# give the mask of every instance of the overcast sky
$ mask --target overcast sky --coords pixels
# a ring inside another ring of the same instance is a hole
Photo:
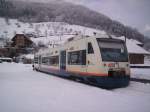
[[[83,5],[89,7],[89,8],[97,11],[106,15],[111,18],[115,20],[117,20],[121,22],[126,25],[128,25],[132,27],[137,28],[138,30],[146,35],[149,35],[150,38],[150,0],[54,0],[57,1],[65,1],[74,3]],[[27,1],[39,1],[44,2],[55,1],[53,0],[24,0]]]

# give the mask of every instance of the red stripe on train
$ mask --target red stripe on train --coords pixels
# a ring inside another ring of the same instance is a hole
[[[108,74],[95,73],[84,72],[76,71],[68,71],[66,72],[72,73],[76,73],[81,75],[85,75],[86,77],[86,75],[91,76],[108,76]]]
[[[85,72],[75,71],[68,70],[64,70],[64,71],[69,73],[73,73],[86,76],[86,75],[89,76],[108,76],[108,74],[96,73]],[[58,68],[49,68],[50,70],[55,71],[62,71]]]

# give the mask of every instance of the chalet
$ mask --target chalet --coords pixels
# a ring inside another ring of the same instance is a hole
[[[12,39],[12,47],[19,48],[28,48],[32,47],[33,43],[28,37],[23,34],[16,34]]]
[[[148,55],[150,55],[150,52],[146,51],[145,49],[141,47],[142,45],[142,43],[140,43],[137,41],[129,39],[127,39],[126,43],[129,54],[130,65],[131,64],[144,64],[144,57]]]

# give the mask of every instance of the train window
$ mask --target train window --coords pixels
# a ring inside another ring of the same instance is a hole
[[[49,57],[49,63],[50,65],[54,65],[55,66],[59,64],[59,56],[53,56]]]
[[[92,45],[93,44],[89,42],[88,45],[88,54],[93,54],[94,52]]]
[[[86,50],[82,50],[80,51],[69,52],[68,54],[68,64],[71,65],[86,65]]]
[[[42,64],[46,65],[50,64],[49,63],[48,57],[42,57]]]
[[[38,57],[34,57],[34,63],[37,64],[38,64]]]

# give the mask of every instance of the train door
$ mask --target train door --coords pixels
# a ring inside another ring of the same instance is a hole
[[[62,70],[66,70],[66,51],[61,51],[60,54],[60,69]]]
[[[97,60],[95,59],[95,55],[93,47],[93,44],[90,42],[88,42],[87,45],[87,72],[92,73],[96,72],[95,71],[95,67],[94,66]]]
[[[41,68],[42,58],[40,54],[39,59],[39,70]]]

